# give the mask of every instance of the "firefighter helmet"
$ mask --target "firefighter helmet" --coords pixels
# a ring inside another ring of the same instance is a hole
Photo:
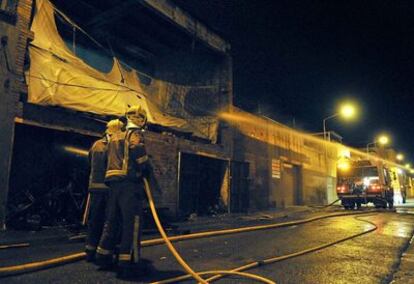
[[[146,124],[147,120],[147,114],[145,109],[138,105],[137,106],[133,106],[128,109],[126,113],[126,118],[133,123],[140,127],[142,127]]]
[[[111,135],[122,130],[122,127],[125,125],[118,119],[113,119],[107,123],[106,134]]]

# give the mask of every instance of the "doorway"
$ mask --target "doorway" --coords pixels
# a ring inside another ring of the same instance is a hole
[[[199,216],[208,215],[212,215],[218,213],[223,213],[227,211],[221,197],[221,189],[223,185],[225,173],[228,161],[194,154],[184,153],[180,152],[179,182],[178,203],[179,207],[178,209],[181,216],[185,217],[195,213]]]
[[[79,224],[84,207],[85,198],[87,193],[89,169],[88,156],[88,149],[97,138],[74,133],[21,124],[16,124],[12,163],[11,167],[9,196],[7,206],[7,216],[6,220],[9,227],[13,228],[24,228],[32,226],[53,226]]]
[[[283,192],[284,205],[301,205],[303,202],[301,186],[300,173],[300,167],[298,166],[287,163],[284,163],[283,166],[282,180],[282,184],[281,188]]]
[[[231,212],[234,213],[243,212],[247,212],[249,208],[249,187],[248,189],[249,181],[249,164],[245,162],[240,162],[232,161],[231,164],[231,198],[230,196]]]

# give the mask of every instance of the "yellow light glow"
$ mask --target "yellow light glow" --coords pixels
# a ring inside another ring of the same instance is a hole
[[[350,158],[351,156],[351,154],[349,149],[344,147],[345,148],[340,149],[339,157],[342,158]]]
[[[410,169],[410,173],[413,174],[414,173],[414,169]]]
[[[388,136],[385,135],[381,135],[378,139],[379,144],[384,145],[385,145],[389,143],[389,139]]]
[[[398,161],[402,161],[404,159],[404,155],[400,153],[396,155],[396,158]]]
[[[355,106],[349,103],[342,105],[340,109],[340,114],[342,117],[346,119],[350,119],[354,117],[356,113],[356,111]]]
[[[311,134],[293,129],[279,123],[238,109],[234,107],[231,112],[223,111],[217,114],[220,119],[228,123],[237,129],[240,134],[260,142],[286,149],[300,153],[305,150],[306,145],[310,145],[321,151],[326,148],[331,151],[337,151],[337,155],[340,161],[346,160],[349,161],[347,157],[340,157],[342,149],[346,148],[351,152],[351,156],[357,157],[360,159],[367,159],[375,161],[382,161],[391,166],[399,167],[402,165],[391,160],[387,160],[376,155],[350,147],[344,147],[344,145],[333,141],[329,141]],[[337,162],[337,168],[347,168],[348,165]]]
[[[339,161],[337,165],[337,168],[342,171],[348,171],[350,168],[350,162],[346,160],[342,160],[344,161]]]
[[[410,165],[412,164],[408,163],[404,165],[406,166],[405,167],[408,169],[412,166]]]
[[[62,148],[68,152],[82,156],[88,156],[88,151],[83,149],[78,148],[70,146],[65,146]]]

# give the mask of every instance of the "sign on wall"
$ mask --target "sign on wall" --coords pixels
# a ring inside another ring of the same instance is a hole
[[[278,159],[272,159],[272,178],[276,178],[279,179],[281,178],[281,161]]]

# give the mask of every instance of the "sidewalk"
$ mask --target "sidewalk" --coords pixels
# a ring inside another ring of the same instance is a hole
[[[406,250],[403,252],[400,264],[393,276],[392,284],[407,284],[414,283],[414,235],[410,241]],[[414,199],[407,199],[407,203],[398,206],[397,211],[401,213],[414,214]]]
[[[396,273],[394,274],[393,279],[391,282],[393,284],[407,284],[414,283],[414,236],[410,241],[409,247],[408,248],[402,255],[401,262],[398,268]]]
[[[73,233],[69,232],[66,228],[62,227],[51,227],[49,228],[44,228],[38,231],[12,230],[0,231],[0,247],[4,245],[25,243],[29,243],[31,245],[41,244],[46,242],[57,241],[63,241],[68,240]]]
[[[304,206],[293,206],[282,209],[277,209],[248,213],[226,214],[221,214],[209,216],[193,216],[186,221],[178,222],[171,222],[169,225],[175,229],[167,231],[168,234],[186,234],[203,231],[225,229],[247,226],[254,224],[276,223],[305,218],[309,214],[321,212],[321,210]],[[76,234],[64,227],[52,227],[44,228],[39,231],[18,231],[12,230],[0,231],[0,246],[3,245],[23,243],[29,243],[30,245],[43,244],[46,242],[58,242],[69,241],[71,237],[78,235],[82,240],[82,234]],[[153,238],[155,234],[144,231],[144,239]],[[150,232],[156,232],[155,228],[150,230]]]

